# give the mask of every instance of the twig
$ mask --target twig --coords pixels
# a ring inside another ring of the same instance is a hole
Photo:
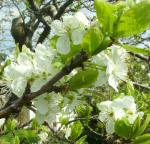
[[[25,24],[24,17],[24,16],[21,11],[19,7],[18,8],[18,4],[15,4],[17,3],[13,0],[11,0],[15,7],[17,8],[20,15],[22,19],[24,24]]]
[[[76,55],[74,59],[59,72],[51,79],[44,85],[41,88],[41,89],[35,92],[30,93],[30,89],[29,85],[27,86],[25,91],[22,97],[13,102],[12,104],[1,110],[0,111],[0,118],[4,118],[9,116],[10,114],[18,112],[16,113],[18,113],[23,106],[27,104],[32,100],[37,97],[46,92],[50,92],[54,91],[54,87],[53,85],[66,75],[70,74],[73,69],[80,67],[82,67],[84,60],[85,62],[88,58],[86,52],[82,51]]]
[[[132,82],[134,86],[135,86],[139,88],[150,90],[150,87],[148,86],[143,85],[135,82]]]
[[[48,127],[49,129],[57,139],[68,143],[71,144],[75,144],[73,142],[68,140],[64,137],[61,137],[49,126],[48,121],[47,123],[45,120],[44,125]]]
[[[53,18],[55,19],[59,19],[63,14],[68,6],[73,3],[74,0],[67,0],[69,1],[65,1],[67,2],[63,4],[59,9],[55,17]]]
[[[140,59],[148,62],[149,58],[145,56],[139,55],[141,54],[137,54],[130,52],[129,53],[129,54],[136,57]]]

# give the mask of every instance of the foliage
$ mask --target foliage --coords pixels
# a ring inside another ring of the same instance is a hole
[[[27,144],[32,143],[60,143],[64,144],[109,143],[117,143],[118,139],[122,143],[148,144],[150,139],[149,130],[150,117],[148,108],[149,106],[145,101],[149,96],[147,89],[149,90],[148,86],[142,86],[134,82],[137,71],[141,66],[141,62],[144,66],[148,65],[129,55],[128,53],[135,53],[145,57],[150,55],[149,49],[138,48],[132,44],[124,44],[123,39],[125,37],[137,35],[149,28],[150,24],[149,16],[150,6],[149,1],[143,1],[137,4],[130,6],[128,2],[109,3],[102,0],[94,0],[94,6],[96,13],[96,20],[90,21],[87,18],[81,11],[74,14],[66,15],[60,20],[54,20],[51,24],[51,30],[50,46],[47,47],[42,44],[37,44],[34,52],[29,49],[25,46],[23,46],[22,52],[17,51],[12,53],[1,63],[0,72],[2,80],[6,84],[1,86],[2,95],[4,88],[16,95],[17,99],[10,104],[10,107],[3,107],[0,111],[0,117],[9,117],[1,127],[1,131],[0,142],[16,144],[23,143]],[[25,125],[21,125],[14,119],[20,109],[24,105],[28,107],[36,106],[35,117]],[[147,83],[147,79],[142,80],[143,73],[138,72],[138,81]],[[31,4],[26,1],[26,5],[28,8]],[[37,0],[37,5],[41,4],[41,0]],[[147,73],[146,69],[143,74]],[[145,90],[138,88],[143,87]]]

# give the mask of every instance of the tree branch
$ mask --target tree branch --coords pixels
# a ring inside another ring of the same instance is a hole
[[[57,14],[53,17],[52,18],[53,20],[57,19],[61,19],[60,18],[64,13],[66,9],[69,5],[73,3],[74,0],[68,0],[67,2],[62,5],[59,9],[57,7],[58,11]],[[45,27],[42,33],[37,42],[37,44],[40,43],[42,43],[48,35],[50,32],[50,27],[46,25],[45,26]]]
[[[141,54],[137,54],[130,52],[129,53],[129,54],[136,57],[140,59],[148,62],[149,58],[145,56],[139,55]]]
[[[61,6],[58,11],[55,17],[53,18],[55,19],[59,19],[63,14],[68,6],[73,3],[74,0],[69,0]]]
[[[13,102],[11,105],[1,110],[0,111],[0,118],[5,118],[9,116],[9,115],[14,113],[18,113],[24,105],[28,104],[30,101],[44,93],[49,92],[55,91],[54,90],[53,88],[55,83],[57,82],[66,75],[67,75],[74,69],[78,67],[82,67],[84,60],[85,62],[88,58],[86,52],[82,51],[76,55],[74,59],[59,72],[51,79],[44,85],[41,88],[41,89],[35,92],[30,93],[30,88],[28,84],[25,91],[25,92],[22,97]]]

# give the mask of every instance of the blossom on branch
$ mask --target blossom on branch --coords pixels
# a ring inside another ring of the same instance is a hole
[[[58,37],[56,44],[57,51],[62,54],[68,54],[70,51],[70,47],[72,42],[75,45],[79,45],[82,41],[82,39],[86,31],[85,29],[87,28],[89,24],[88,20],[85,15],[81,12],[77,12],[74,16],[64,16],[63,18],[63,22],[59,20],[56,20],[52,22],[51,27],[53,35],[59,36]]]

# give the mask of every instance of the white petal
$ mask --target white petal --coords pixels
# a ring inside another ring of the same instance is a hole
[[[5,79],[12,80],[17,78],[22,75],[17,71],[16,72],[15,65],[11,64],[12,65],[8,65],[4,70],[4,76],[7,78]]]
[[[108,122],[107,120],[106,127],[106,132],[109,134],[113,134],[115,131],[114,127],[115,123],[111,118]]]
[[[4,124],[5,120],[6,119],[2,118],[0,120],[0,127]]]
[[[132,115],[128,115],[128,118],[127,118],[130,124],[133,124],[136,119],[138,116],[138,114],[134,114]]]
[[[56,118],[56,113],[53,113],[51,110],[48,114],[47,121],[49,124],[55,122],[56,122],[57,116]]]
[[[94,84],[96,86],[101,86],[107,82],[107,80],[106,73],[103,71],[99,71],[99,74],[97,80]]]
[[[41,79],[35,79],[31,85],[31,92],[35,92],[39,90],[47,81],[48,80],[44,79],[40,78]]]
[[[118,88],[118,82],[117,78],[113,75],[110,75],[108,79],[108,82],[110,86],[111,86],[118,92],[117,86]]]
[[[73,32],[72,30],[71,37],[72,40],[74,45],[78,45],[81,44],[83,37],[85,33],[85,31],[74,30]]]
[[[71,134],[71,128],[69,126],[66,130],[65,138],[68,139]]]
[[[87,26],[89,23],[89,22],[86,16],[81,12],[77,12],[75,15],[75,17],[76,17],[78,21]]]
[[[144,116],[144,112],[138,112],[138,115],[142,118]]]
[[[53,34],[54,32],[54,35],[62,36],[65,32],[65,29],[62,22],[58,20],[53,21],[51,24],[51,28]]]
[[[40,97],[36,100],[34,104],[35,104],[36,107],[38,112],[43,115],[45,115],[48,111],[48,101],[44,99],[43,95],[42,97]]]
[[[98,119],[102,122],[106,122],[109,118],[109,116],[107,112],[100,112],[99,115]]]
[[[70,15],[66,15],[68,16],[63,16],[63,23],[66,29],[71,28],[71,27],[75,22],[74,17]]]
[[[122,119],[125,115],[125,114],[124,110],[120,109],[118,111],[117,109],[114,113],[114,116],[115,120]]]
[[[43,115],[38,112],[36,112],[36,117],[38,121],[39,124],[43,124],[44,120],[45,120],[45,116]]]
[[[22,77],[20,77],[14,80],[13,81],[11,85],[12,92],[18,96],[19,97],[21,97],[23,94],[25,90],[27,84],[27,80]]]
[[[104,111],[108,112],[109,111],[112,109],[112,101],[103,101],[105,102],[98,103],[97,106],[99,110],[103,112]]]
[[[58,52],[62,54],[68,54],[70,51],[70,41],[68,36],[66,35],[62,35],[64,36],[59,37],[56,43],[56,47]]]

